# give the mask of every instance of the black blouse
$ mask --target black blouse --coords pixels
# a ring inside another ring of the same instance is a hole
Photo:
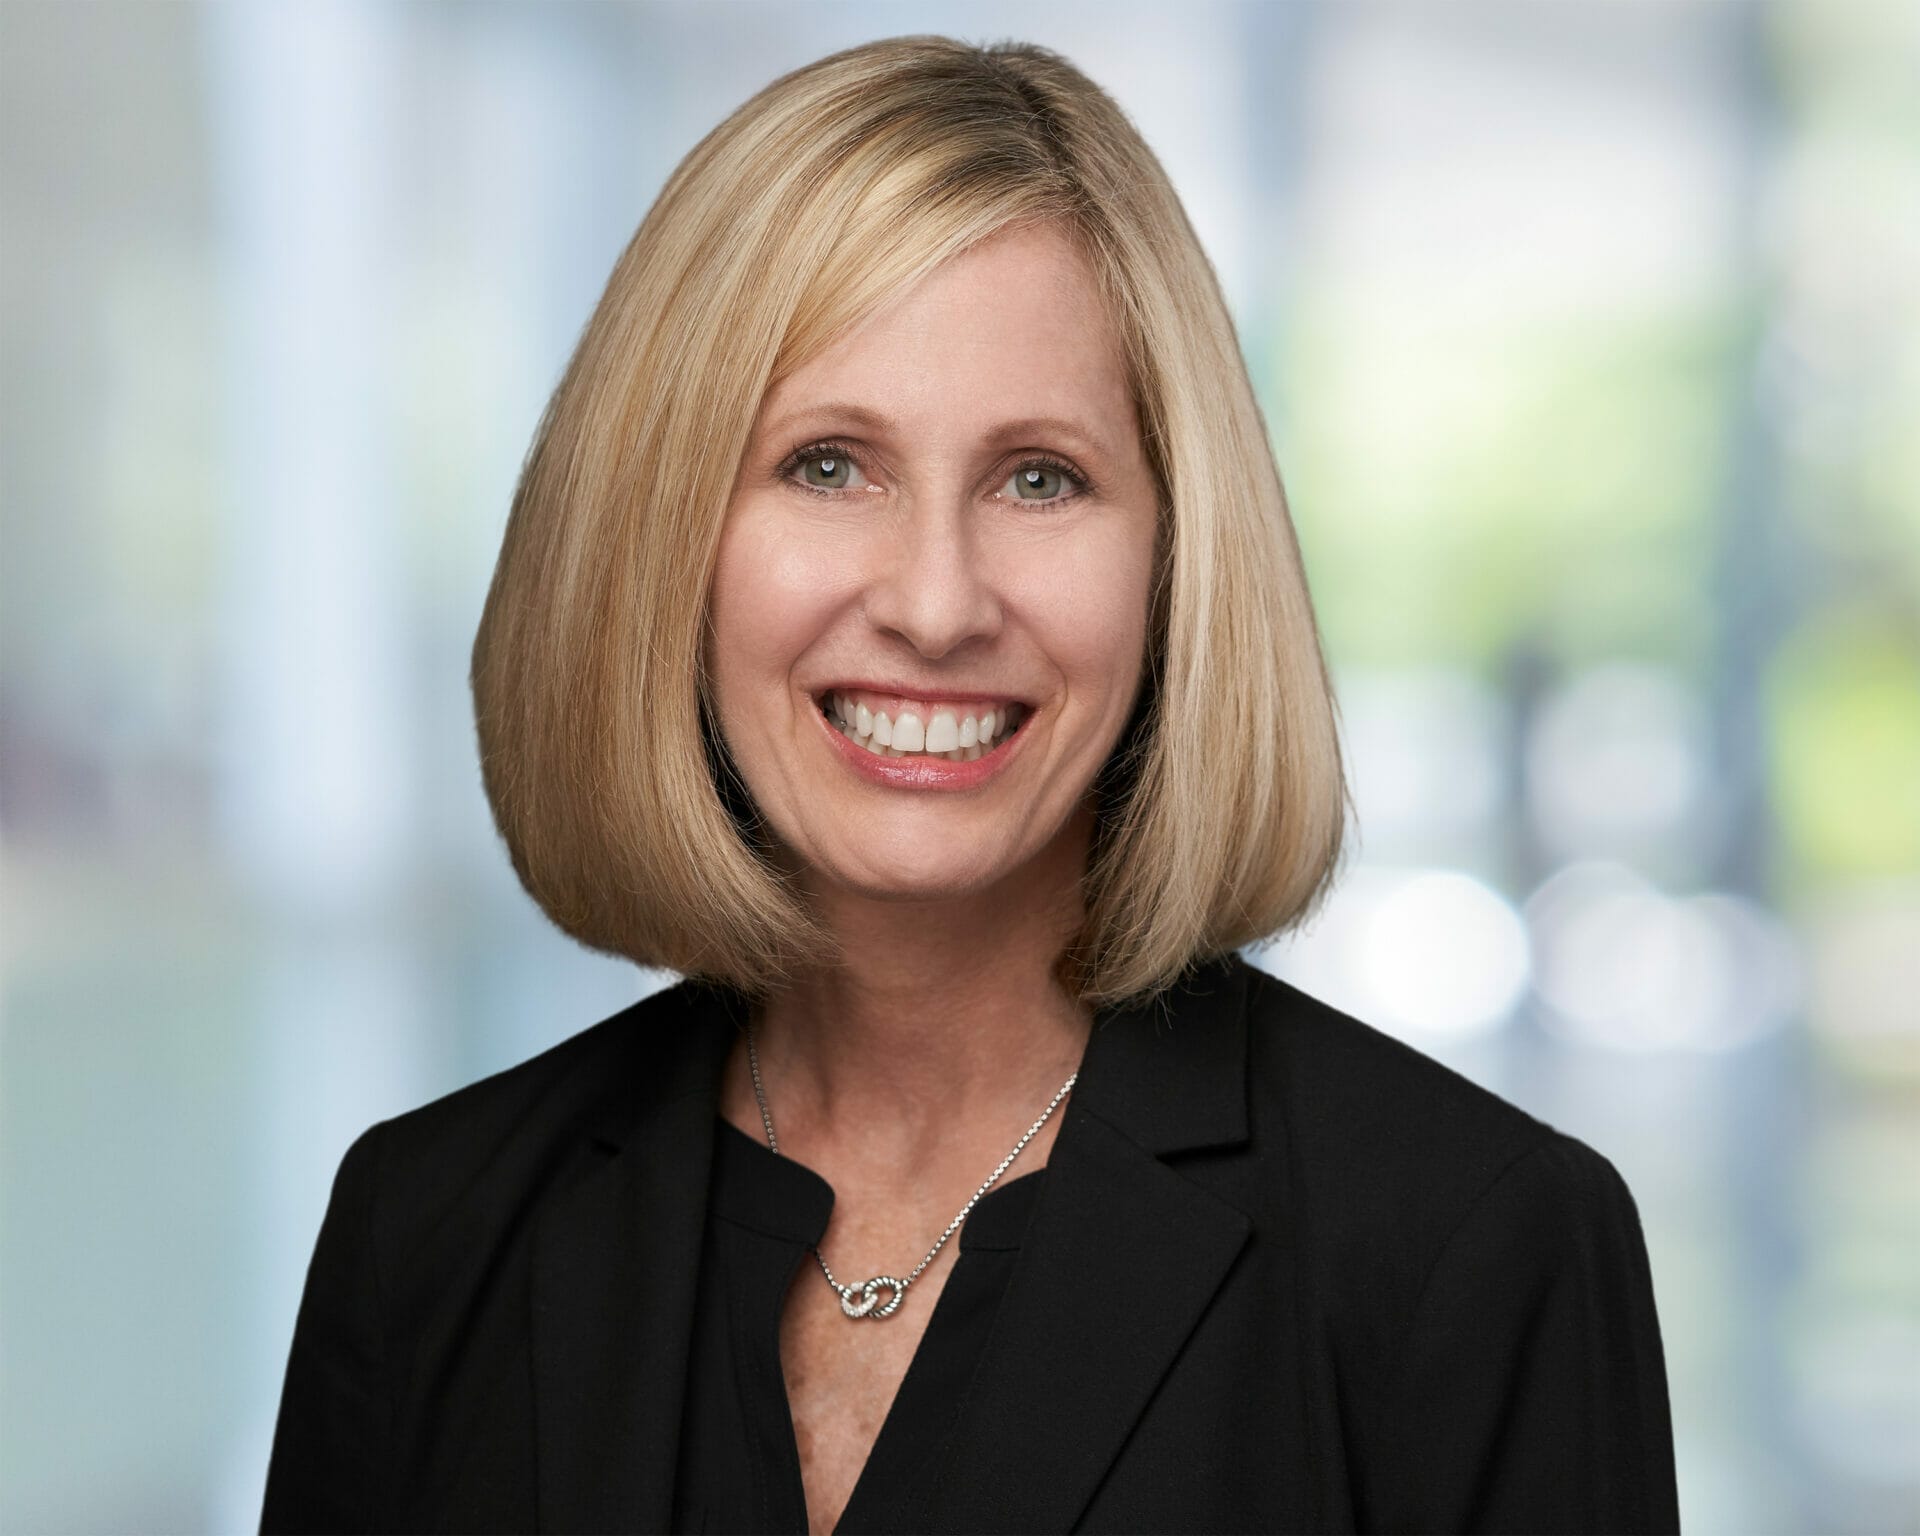
[[[779,1327],[783,1303],[797,1269],[819,1270],[811,1250],[827,1229],[835,1196],[829,1183],[812,1169],[767,1147],[716,1114],[710,1202],[703,1241],[673,1503],[675,1532],[808,1532],[797,1446],[779,1357]],[[1006,1287],[1032,1208],[1048,1172],[1044,1167],[998,1183],[978,1201],[952,1241],[960,1250],[836,1530],[843,1533],[900,1531],[911,1502],[926,1491],[921,1476],[955,1417]],[[848,1327],[887,1326],[882,1322],[849,1322]]]

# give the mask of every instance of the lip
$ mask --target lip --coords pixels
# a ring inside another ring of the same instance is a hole
[[[974,790],[1002,773],[1022,749],[1033,715],[1030,706],[1012,734],[995,742],[992,749],[973,761],[954,762],[943,758],[922,756],[889,757],[875,754],[855,744],[826,717],[816,700],[809,698],[810,709],[829,744],[852,770],[872,783],[887,787],[948,791]]]

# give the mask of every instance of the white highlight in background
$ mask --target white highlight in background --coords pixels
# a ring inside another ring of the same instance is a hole
[[[1315,996],[1390,1034],[1415,1037],[1465,1039],[1489,1035],[1507,1023],[1526,990],[1530,972],[1527,930],[1511,903],[1482,881],[1456,870],[1359,868],[1348,874],[1317,921],[1279,951],[1249,957]]]
[[[1619,1050],[1721,1051],[1736,1048],[1778,1029],[1799,1005],[1803,987],[1800,958],[1781,923],[1749,900],[1719,891],[1672,897],[1623,864],[1585,860],[1565,867],[1542,884],[1524,906],[1533,944],[1543,1022],[1549,1031],[1581,1043]]]

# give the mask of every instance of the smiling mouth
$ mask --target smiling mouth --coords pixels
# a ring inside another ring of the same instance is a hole
[[[973,761],[994,751],[1020,729],[1030,711],[1027,705],[1008,701],[989,706],[931,704],[918,707],[899,707],[897,713],[875,707],[853,690],[831,690],[814,701],[827,721],[856,745],[878,756],[939,758],[953,762]]]

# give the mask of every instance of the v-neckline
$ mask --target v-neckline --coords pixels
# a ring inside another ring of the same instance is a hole
[[[869,1505],[896,1505],[951,1433],[960,1393],[940,1403],[937,1422],[904,1423],[902,1409],[923,1405],[938,1388],[927,1383],[929,1371],[958,1369],[972,1376],[1004,1287],[994,1288],[985,1312],[968,1256],[1017,1251],[1047,1170],[1044,1165],[1014,1178],[1004,1178],[979,1199],[952,1240],[959,1251],[834,1525],[833,1533],[891,1529],[901,1511]],[[761,1350],[770,1350],[784,1468],[774,1470],[792,1478],[791,1500],[811,1529],[795,1421],[786,1381],[780,1334],[785,1298],[801,1266],[818,1267],[810,1249],[823,1237],[835,1198],[831,1185],[813,1169],[772,1149],[720,1115],[723,1157],[751,1159],[755,1176],[731,1182],[723,1215],[797,1247],[771,1315],[754,1318]]]

